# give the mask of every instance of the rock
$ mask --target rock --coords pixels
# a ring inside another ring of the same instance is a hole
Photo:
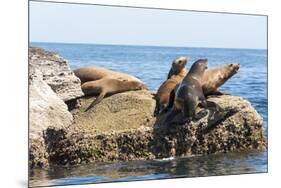
[[[70,130],[49,128],[46,132],[45,141],[50,163],[62,165],[70,165],[100,161],[106,162],[111,161],[142,160],[171,157],[172,156],[185,156],[202,155],[220,152],[227,152],[237,150],[262,149],[266,149],[266,141],[263,135],[263,120],[249,102],[240,97],[226,95],[208,98],[208,100],[216,102],[222,109],[222,112],[216,113],[212,113],[196,122],[192,122],[187,124],[180,124],[166,125],[162,123],[166,115],[159,117],[153,117],[153,113],[155,105],[155,101],[152,96],[148,91],[132,91],[113,95],[105,99],[91,111],[84,113],[83,111],[94,98],[82,99],[80,109],[72,111],[74,114],[75,122]],[[143,120],[146,119],[147,123]]]
[[[49,163],[48,159],[49,157],[47,152],[46,151],[44,140],[39,138],[40,139],[30,139],[29,150],[29,166],[31,169],[37,167],[41,168],[45,168],[49,167]]]
[[[43,81],[42,73],[31,65],[29,68],[30,72],[29,73],[29,143],[30,141],[29,150],[29,164],[31,168],[38,167],[46,168],[49,164],[48,159],[48,154],[46,151],[43,132],[50,127],[55,127],[61,129],[66,129],[67,126],[71,125],[73,118],[71,114],[68,110],[66,105],[63,100],[59,98],[49,86],[48,84]]]
[[[248,101],[241,97],[226,95],[221,95],[223,96],[209,97],[207,101],[212,101],[219,105],[222,109],[222,112],[211,113],[198,121],[184,124],[176,124],[168,126],[164,126],[158,125],[154,130],[154,144],[155,142],[154,152],[157,158],[160,158],[174,156],[186,156],[201,155],[222,152],[227,152],[236,150],[259,149],[265,149],[267,146],[266,140],[263,135],[263,121],[261,117]],[[166,117],[161,117],[159,121],[160,122]],[[175,149],[175,153],[171,152]]]
[[[180,123],[182,113],[175,118],[177,123],[166,125],[165,120],[167,114],[155,117],[154,112],[156,102],[152,93],[146,90],[122,92],[105,98],[96,106],[86,113],[85,110],[96,97],[90,97],[76,98],[83,96],[80,85],[80,80],[70,71],[66,61],[61,57],[54,53],[37,48],[30,48],[29,67],[29,136],[30,143],[29,148],[30,168],[41,167],[46,167],[50,164],[65,165],[71,165],[102,161],[106,162],[113,161],[141,160],[156,159],[177,156],[184,156],[203,155],[220,152],[227,152],[237,150],[264,149],[268,146],[263,135],[263,122],[260,116],[247,100],[240,97],[227,95],[209,97],[208,100],[217,103],[220,107],[220,111],[210,108],[208,114],[199,120],[188,123]]]
[[[79,79],[74,74],[70,69],[66,60],[55,53],[46,51],[44,49],[31,47],[29,50],[29,64],[32,65],[42,73],[43,79],[52,89],[63,101],[68,101],[80,97],[84,95],[81,89],[81,83]]]
[[[33,139],[38,138],[43,138],[43,131],[49,127],[64,128],[68,126],[72,123],[73,118],[71,114],[68,110],[66,105],[53,91],[42,79],[42,75],[40,71],[35,68],[34,66],[30,66],[29,79],[29,102],[30,100],[29,109],[29,138]]]
[[[75,120],[73,125],[78,131],[82,130],[93,134],[102,133],[110,131],[123,131],[127,129],[133,129],[138,128],[142,126],[147,126],[152,127],[154,124],[156,119],[153,114],[155,107],[156,103],[152,95],[149,91],[145,90],[141,90],[137,91],[130,91],[117,94],[105,98],[94,108],[93,108],[87,113],[84,112],[87,107],[94,101],[95,97],[82,98],[78,100],[81,106],[78,110],[77,108],[71,111],[73,115]]]

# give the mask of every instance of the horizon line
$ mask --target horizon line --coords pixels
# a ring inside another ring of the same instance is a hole
[[[29,41],[29,43],[45,43],[62,44],[72,44],[89,45],[104,45],[121,46],[134,46],[151,47],[162,47],[179,48],[205,48],[222,49],[236,49],[253,50],[267,50],[267,48],[247,48],[229,47],[207,47],[185,46],[179,46],[159,45],[154,45],[136,44],[124,44],[102,43],[92,43],[74,42],[58,42],[40,41]]]

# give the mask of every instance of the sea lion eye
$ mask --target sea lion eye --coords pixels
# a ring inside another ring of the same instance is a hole
[[[233,65],[234,64],[230,64],[231,68]]]
[[[183,61],[179,60],[178,63],[181,64],[182,62]]]

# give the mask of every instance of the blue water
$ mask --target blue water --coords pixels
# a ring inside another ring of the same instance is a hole
[[[180,56],[186,56],[192,60],[186,65],[188,69],[194,61],[200,58],[207,58],[209,61],[208,68],[220,66],[227,63],[240,63],[240,71],[222,86],[221,90],[231,93],[233,95],[241,96],[250,101],[263,118],[264,122],[264,132],[267,137],[267,54],[267,50],[245,49],[229,49],[207,48],[169,47],[136,46],[116,45],[71,44],[47,43],[32,43],[31,46],[41,47],[48,50],[56,52],[69,61],[70,67],[72,69],[88,66],[98,66],[134,75],[144,81],[150,90],[157,90],[166,77],[171,65],[172,60]],[[230,154],[219,154],[214,157],[200,157],[189,159],[173,159],[167,163],[172,163],[181,169],[174,173],[168,169],[166,171],[162,169],[163,164],[159,161],[152,161],[141,162],[143,173],[134,176],[127,172],[130,165],[137,169],[138,165],[133,162],[122,163],[123,167],[115,171],[117,175],[124,171],[124,177],[117,176],[113,178],[102,173],[95,173],[96,165],[94,165],[90,173],[84,169],[85,173],[83,171],[76,176],[67,175],[62,177],[57,174],[58,168],[54,168],[46,172],[45,171],[47,184],[64,184],[93,183],[111,181],[123,181],[180,177],[185,177],[247,173],[262,172],[267,172],[267,152],[259,152],[254,154],[250,152],[248,153],[240,153],[238,159],[232,159]],[[189,167],[189,165],[200,167],[201,163],[193,165],[194,161],[200,161],[203,159],[209,161],[210,166],[206,165],[207,170],[201,173]],[[63,170],[65,175],[76,170],[68,168]],[[44,171],[35,173],[33,181],[36,182],[36,176]],[[112,166],[108,165],[111,171]],[[152,168],[150,163],[153,163]],[[103,163],[98,166],[103,166]]]

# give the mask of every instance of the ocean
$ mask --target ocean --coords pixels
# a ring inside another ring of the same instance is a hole
[[[268,107],[267,94],[267,50],[257,49],[234,49],[212,48],[172,47],[139,46],[123,45],[72,44],[53,43],[30,43],[34,47],[40,47],[50,51],[56,52],[61,56],[68,60],[71,69],[90,66],[98,66],[133,75],[143,80],[148,88],[155,92],[161,84],[166,78],[173,59],[182,56],[190,58],[187,68],[190,68],[191,64],[198,59],[203,58],[208,58],[208,67],[209,69],[229,63],[240,63],[240,71],[235,75],[222,86],[220,90],[242,97],[250,101],[262,117],[264,121],[264,133],[267,138],[267,111]],[[31,171],[30,176],[30,186],[60,185],[76,184],[144,180],[184,177],[191,177],[221,175],[256,173],[262,173],[267,172],[267,151],[248,151],[246,152],[234,152],[187,158],[172,158],[160,160],[146,161],[136,161],[113,163],[101,163],[71,167],[52,167],[47,170],[36,169]]]

